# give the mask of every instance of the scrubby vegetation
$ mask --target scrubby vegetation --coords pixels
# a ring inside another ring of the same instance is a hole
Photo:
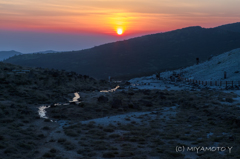
[[[14,69],[26,69],[19,66],[7,65],[1,63],[1,79],[0,87],[2,88],[0,106],[0,158],[9,159],[15,158],[22,159],[28,158],[45,159],[49,158],[54,159],[91,158],[129,158],[133,159],[164,158],[236,158],[239,154],[240,150],[239,145],[240,138],[239,131],[240,122],[239,115],[240,111],[239,104],[234,100],[237,96],[233,93],[226,93],[212,90],[192,91],[144,90],[134,90],[130,88],[119,91],[108,93],[100,93],[99,90],[116,86],[113,84],[111,85],[104,81],[99,81],[92,78],[62,71],[38,69],[30,69],[28,73],[19,75],[13,74],[7,74]],[[231,153],[227,151],[220,153],[218,151],[212,152],[203,152],[199,153],[193,152],[176,152],[176,146],[199,146],[208,147],[212,146],[227,147],[233,147]],[[72,102],[68,105],[53,105],[58,101],[68,102],[70,98],[68,94],[78,91],[81,96],[80,104]],[[37,108],[42,103],[50,103],[51,107],[47,109],[47,113],[48,119],[41,119],[37,112]],[[122,120],[109,122],[103,124],[99,124],[101,118],[110,118],[115,115],[125,115]],[[136,115],[137,112],[143,114]],[[55,77],[54,72],[58,73]]]
[[[104,89],[108,88],[107,82],[102,80],[103,81],[98,81],[95,79],[85,75],[76,74],[75,72],[70,72],[62,71],[51,69],[47,69],[37,68],[33,69],[9,64],[0,63],[0,79],[1,95],[1,100],[10,100],[14,99],[16,101],[18,100],[19,103],[24,103],[25,101],[29,104],[51,103],[65,102],[69,100],[65,98],[67,94],[79,91],[92,91]]]

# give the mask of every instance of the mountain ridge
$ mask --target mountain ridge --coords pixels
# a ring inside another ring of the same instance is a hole
[[[216,27],[217,28],[228,31],[240,32],[240,22],[235,22],[237,23],[227,24]]]
[[[10,57],[14,56],[15,55],[19,55],[23,53],[19,52],[18,52],[14,50],[9,50],[11,51],[0,51],[0,61],[1,61]]]
[[[74,71],[81,74],[86,74],[96,78],[100,78],[105,79],[109,76],[116,77],[126,77],[142,75],[149,75],[157,71],[160,72],[162,71],[176,69],[182,67],[186,67],[194,64],[197,57],[203,62],[213,55],[218,55],[233,49],[240,47],[240,33],[219,28],[220,27],[206,29],[199,26],[193,26],[163,33],[158,33],[110,43],[94,47],[89,49],[78,51],[37,55],[21,55],[4,61],[15,64],[28,66],[60,69],[64,69],[68,71]]]

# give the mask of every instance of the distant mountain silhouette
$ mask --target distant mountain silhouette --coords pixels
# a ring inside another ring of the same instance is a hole
[[[0,61],[1,61],[8,58],[13,56],[16,55],[21,55],[22,53],[12,50],[10,51],[0,51]]]
[[[203,62],[213,55],[218,55],[236,48],[240,48],[240,33],[223,29],[220,27],[207,29],[197,26],[195,27],[189,27],[168,32],[149,35],[106,44],[80,51],[46,54],[36,54],[16,56],[4,61],[6,62],[20,65],[51,68],[62,69],[70,71],[75,71],[81,74],[86,74],[96,78],[107,78],[108,76],[117,77],[133,77],[147,75],[160,71],[175,69],[188,66],[195,64],[197,56]],[[230,24],[227,28],[231,28]]]
[[[240,22],[238,22],[236,23],[223,25],[216,28],[228,31],[240,32]]]
[[[28,54],[42,54],[53,53],[57,53],[58,51],[51,50],[45,50],[47,51],[42,51],[31,53]]]
[[[7,59],[10,57],[12,57],[16,55],[23,55],[23,53],[16,51],[13,50],[9,51],[0,51],[0,61]],[[31,53],[28,54],[42,54],[53,53],[57,53],[57,51],[49,50],[45,50],[47,51],[43,51]]]

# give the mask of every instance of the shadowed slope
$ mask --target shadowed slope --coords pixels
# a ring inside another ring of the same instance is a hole
[[[157,71],[163,71],[167,69],[174,69],[189,66],[195,63],[196,58],[199,57],[201,61],[207,60],[211,55],[217,55],[236,48],[240,48],[240,33],[233,32],[222,30],[217,28],[207,29],[199,27],[189,27],[164,33],[153,34],[122,41],[107,44],[80,51],[46,54],[23,55],[11,58],[5,61],[11,63],[21,65],[52,68],[63,69],[70,71],[75,71],[82,74],[87,74],[96,78],[107,78],[108,76],[119,77],[131,77],[139,75],[146,75],[151,74]]]
[[[240,22],[238,22],[236,23],[223,25],[216,28],[228,31],[240,32]]]

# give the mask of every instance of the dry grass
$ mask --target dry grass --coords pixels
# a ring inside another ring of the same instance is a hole
[[[68,154],[79,155],[79,158],[96,158],[100,157],[107,158],[131,158],[135,159],[160,157],[158,158],[184,158],[184,154],[175,152],[175,146],[179,145],[192,146],[207,146],[212,145],[217,142],[222,146],[233,146],[237,148],[231,154],[227,154],[225,157],[233,158],[239,155],[239,149],[237,149],[240,140],[239,133],[239,129],[240,123],[238,117],[240,109],[234,107],[227,107],[221,104],[224,98],[231,103],[234,95],[211,91],[193,92],[177,91],[141,90],[135,91],[130,89],[130,92],[115,92],[108,96],[110,102],[102,103],[98,103],[96,98],[91,96],[92,92],[88,91],[89,93],[82,105],[72,105],[50,108],[48,112],[50,119],[68,119],[72,124],[83,120],[132,112],[150,111],[157,110],[163,114],[156,115],[152,114],[137,117],[143,121],[140,125],[133,121],[135,117],[125,119],[132,122],[126,125],[118,122],[117,126],[110,125],[106,126],[102,126],[92,122],[85,124],[75,124],[61,129],[47,120],[38,127],[36,124],[43,120],[36,117],[37,116],[26,104],[22,103],[13,106],[9,105],[0,105],[0,121],[1,125],[0,134],[0,153],[9,158],[21,158],[21,154],[26,154],[26,158],[34,158],[34,154],[41,158],[66,158]],[[180,104],[175,110],[171,110],[177,112],[176,116],[166,116],[162,118],[165,108],[177,105]],[[122,106],[121,111],[111,108],[110,103],[115,98],[122,100]],[[210,153],[202,153],[200,158],[223,157]],[[33,99],[39,102],[53,93],[48,93]],[[28,91],[22,88],[18,91],[23,94]],[[68,92],[70,89],[61,88],[61,92]],[[207,139],[207,134],[211,132],[215,134]],[[153,106],[145,106],[149,100]],[[8,90],[13,90],[13,86],[9,86]],[[33,96],[42,92],[36,91]],[[228,133],[225,137],[222,132]],[[135,110],[134,105],[139,105]],[[145,104],[140,100],[146,100]],[[15,121],[16,118],[20,120]]]

